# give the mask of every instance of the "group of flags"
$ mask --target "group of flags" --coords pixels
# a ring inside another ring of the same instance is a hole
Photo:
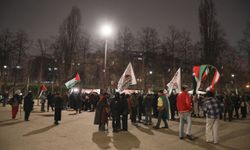
[[[211,85],[208,86],[207,90],[214,90],[215,84],[219,81],[220,77],[220,73],[218,72],[217,68],[211,65],[202,65],[198,66],[194,66],[193,69],[193,94],[197,93],[201,85],[201,82],[205,80],[207,76],[210,72],[214,72],[213,81],[212,79]],[[131,85],[136,85],[137,83],[133,68],[131,63],[129,63],[121,77],[118,82],[117,87],[118,91],[121,92],[128,88]],[[181,92],[181,68],[179,68],[171,80],[167,85],[168,89],[168,93],[171,94],[174,89],[177,93]],[[80,75],[77,73],[75,77],[65,83],[66,88],[69,89],[73,88],[76,84],[80,82]],[[41,85],[39,97],[44,93],[47,89],[45,85]]]

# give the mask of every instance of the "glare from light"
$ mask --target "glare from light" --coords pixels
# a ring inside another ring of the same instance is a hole
[[[246,88],[250,88],[250,85],[248,84],[247,83]]]
[[[101,28],[101,34],[105,37],[107,37],[111,35],[112,31],[112,26],[109,24],[104,24]]]
[[[6,67],[8,66],[4,65],[4,69],[8,68]]]
[[[150,76],[152,73],[153,75],[153,71],[149,71]]]
[[[235,74],[231,74],[231,77],[234,78],[235,76]]]
[[[79,91],[79,89],[77,88],[73,88],[73,92],[76,93],[80,92]]]

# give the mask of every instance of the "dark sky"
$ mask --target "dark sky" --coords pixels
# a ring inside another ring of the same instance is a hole
[[[73,5],[80,8],[82,17],[82,27],[86,29],[91,33],[93,37],[97,36],[98,29],[101,23],[105,20],[112,22],[117,29],[123,26],[129,26],[132,30],[137,31],[142,27],[148,26],[156,28],[160,35],[164,33],[169,25],[173,25],[180,29],[184,29],[190,32],[192,37],[193,41],[197,41],[199,38],[198,14],[199,0],[0,0],[0,29],[8,28],[12,30],[22,29],[26,31],[32,39],[42,38],[43,39],[57,35],[59,27],[63,20],[69,13]],[[250,19],[250,0],[215,0],[215,2],[217,13],[217,19],[221,24],[221,26],[227,35],[227,38],[231,45],[235,46],[238,40],[242,38],[242,32],[246,26],[246,22]]]

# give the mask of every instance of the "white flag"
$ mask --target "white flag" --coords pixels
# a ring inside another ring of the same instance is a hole
[[[172,79],[167,85],[169,90],[169,96],[174,88],[178,94],[179,92],[180,94],[181,88],[181,68],[179,68]]]
[[[121,92],[125,89],[129,87],[129,85],[133,85],[137,84],[136,80],[132,66],[132,65],[133,64],[129,63],[126,69],[122,75],[118,83],[117,89],[119,89],[117,90]]]

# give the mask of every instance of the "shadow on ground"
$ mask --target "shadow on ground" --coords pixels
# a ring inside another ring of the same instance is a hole
[[[56,126],[57,125],[49,125],[51,126],[47,126],[47,127],[36,130],[35,130],[23,135],[24,136],[28,136],[42,133],[47,131]]]
[[[49,117],[54,117],[54,114],[39,114],[40,116]]]
[[[13,120],[14,122],[1,123],[0,126],[1,127],[14,125],[19,124],[25,122],[23,120],[21,121],[17,121]]]
[[[109,137],[107,133],[103,132],[94,132],[92,136],[92,141],[97,144],[98,147],[103,150],[109,149],[110,147],[109,145],[111,141],[111,137]]]
[[[150,128],[145,128],[141,126],[137,127],[138,130],[149,135],[154,135],[154,134],[151,130]]]
[[[121,133],[113,134],[113,143],[114,147],[118,150],[130,150],[135,148],[139,148],[140,147],[140,143],[141,143],[137,137],[129,132],[119,132]]]

